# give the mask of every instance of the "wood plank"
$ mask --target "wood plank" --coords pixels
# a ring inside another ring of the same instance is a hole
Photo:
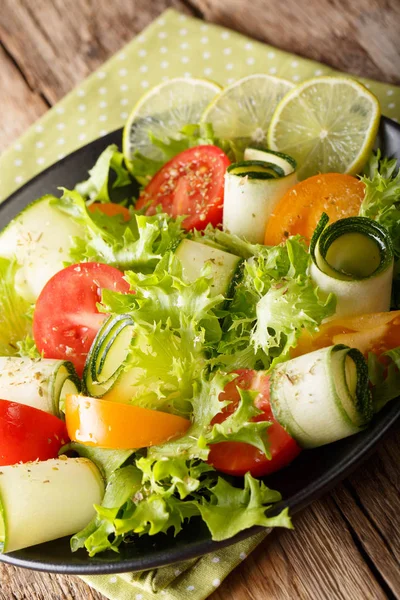
[[[41,96],[30,89],[21,73],[2,47],[0,47],[0,68],[1,78],[0,95],[1,117],[0,129],[1,133],[0,138],[0,152],[4,149],[25,130],[34,121],[47,111],[48,106]]]
[[[42,94],[51,105],[55,103],[123,46],[168,7],[172,6],[183,12],[191,13],[184,3],[179,0],[137,0],[128,2],[121,0],[93,2],[89,0],[53,0],[38,0],[34,3],[29,0],[3,0],[0,15],[0,39],[25,75],[29,86]]]
[[[323,62],[337,69],[387,82],[399,83],[400,45],[399,40],[400,2],[396,0],[365,0],[334,2],[327,0],[300,2],[296,0],[283,0],[276,6],[261,0],[252,0],[250,12],[248,3],[241,0],[192,0],[192,5],[196,6],[208,21],[219,23],[285,50]]]
[[[77,577],[40,573],[5,565],[0,562],[0,600],[107,600],[104,596],[92,589]]]
[[[318,600],[322,598],[337,599],[342,598],[347,600],[359,598],[379,600],[386,597],[353,541],[351,533],[333,500],[328,496],[321,501],[315,503],[294,519],[295,531],[276,531],[236,570],[230,575],[221,588],[211,596],[209,600],[224,600],[229,597],[238,600],[272,598],[276,600],[290,600],[296,598],[308,598]]]

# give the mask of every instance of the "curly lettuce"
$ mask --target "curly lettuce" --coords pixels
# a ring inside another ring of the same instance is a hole
[[[15,284],[15,278],[18,271],[18,265],[16,261],[0,257],[0,354],[4,356],[23,355],[29,355],[36,350],[31,337],[32,327],[32,305],[28,302],[17,292]]]
[[[381,158],[381,153],[379,149],[370,159],[366,167],[364,176],[360,178],[365,186],[365,196],[360,208],[360,215],[374,219],[387,229],[391,238],[395,257],[394,278],[392,292],[392,308],[400,308],[400,174],[396,159]]]
[[[271,369],[276,363],[289,359],[290,348],[294,347],[303,329],[310,331],[316,331],[322,320],[332,315],[335,309],[335,299],[333,295],[326,296],[315,287],[308,273],[310,258],[306,245],[300,237],[296,236],[288,239],[285,245],[270,247],[251,245],[243,246],[241,251],[254,254],[246,261],[242,281],[238,284],[225,319],[223,335],[218,347],[219,355],[213,359],[215,365],[221,364],[229,368],[258,368]]]
[[[69,215],[77,222],[83,226],[84,236],[74,238],[70,253],[72,262],[96,261],[105,263],[124,270],[132,269],[142,271],[151,272],[169,248],[185,237],[186,233],[181,226],[182,219],[173,219],[162,212],[150,217],[137,214],[127,223],[122,223],[118,216],[112,218],[108,217],[104,222],[98,221],[100,217],[88,213],[85,200],[76,190],[69,191],[64,188],[62,198],[53,201],[61,211]]]
[[[231,537],[238,532],[256,525],[268,527],[292,527],[286,508],[276,516],[268,516],[268,511],[281,499],[281,495],[247,473],[243,488],[238,488],[219,476],[211,466],[201,461],[178,458],[163,460],[141,457],[136,462],[136,466],[123,467],[114,473],[107,486],[102,506],[95,506],[96,516],[87,527],[72,538],[71,547],[73,552],[85,546],[91,556],[107,549],[117,552],[122,541],[133,541],[138,536],[172,532],[177,536],[186,521],[200,516],[210,531],[212,539],[220,541]]]
[[[132,187],[132,180],[128,171],[125,166],[123,154],[119,152],[116,145],[110,145],[103,151],[90,171],[88,179],[76,185],[75,190],[81,195],[92,202],[111,202],[111,196],[115,196],[116,191],[122,191],[122,196],[126,202],[130,199],[131,194],[135,191]]]

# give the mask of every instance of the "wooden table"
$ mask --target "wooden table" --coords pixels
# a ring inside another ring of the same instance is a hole
[[[279,47],[326,63],[338,69],[388,82],[399,83],[400,47],[400,0],[280,0],[278,4],[272,0],[78,0],[2,0],[0,15],[0,107],[0,149],[4,149],[34,121],[166,8],[172,6],[182,11],[232,28]],[[314,504],[294,519],[296,532],[274,532],[254,554],[235,570],[213,595],[211,600],[278,600],[303,598],[361,600],[400,597],[400,426],[390,433],[371,459],[332,493]],[[105,600],[75,577],[49,575],[10,567],[0,563],[0,600]]]

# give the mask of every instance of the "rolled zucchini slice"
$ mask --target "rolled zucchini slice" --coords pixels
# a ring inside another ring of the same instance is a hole
[[[373,413],[371,396],[368,386],[368,367],[362,354],[356,349],[341,345],[334,345],[293,359],[279,365],[272,371],[270,383],[270,401],[275,418],[303,448],[312,448],[331,443],[359,432],[370,422]]]
[[[329,216],[323,214],[311,241],[310,252],[312,259],[310,274],[315,284],[326,293],[335,293],[337,300],[335,318],[359,315],[369,313],[382,312],[390,310],[390,303],[394,262],[392,244],[389,234],[383,227],[373,220],[363,217],[351,217],[337,221],[328,226]]]
[[[83,381],[85,390],[90,397],[103,397],[107,392],[111,390],[118,378],[123,374],[124,364],[129,352],[132,338],[134,334],[134,321],[130,315],[125,314],[114,316],[108,318],[98,332],[89,352],[87,358],[83,375]],[[125,401],[121,397],[120,401]]]
[[[6,400],[34,407],[54,415],[58,417],[63,409],[66,393],[78,393],[80,389],[80,382],[72,362],[53,359],[35,359],[15,357],[0,357],[0,398]]]
[[[279,201],[285,193],[289,189],[298,181],[295,172],[286,175],[282,167],[270,161],[249,160],[230,165],[225,175],[223,221],[223,229],[228,232],[245,238],[252,243],[263,243],[267,221]]]
[[[100,504],[104,495],[104,483],[101,475],[95,464],[85,458],[68,458],[63,456],[58,459],[0,467],[0,552],[10,552],[73,534],[85,527],[95,515],[94,505]]]
[[[296,170],[297,166],[295,159],[288,155],[283,153],[268,149],[264,149],[249,147],[244,150],[244,161],[263,161],[272,163],[282,168],[286,176],[292,173]]]
[[[46,195],[30,204],[5,227],[0,233],[0,256],[7,258],[16,259],[19,265],[15,283],[17,292],[29,302],[34,302],[49,279],[56,273],[64,268],[64,263],[71,260],[70,253],[74,236],[82,237],[84,232],[83,227],[74,220],[71,216],[64,213],[57,207],[57,197]]]

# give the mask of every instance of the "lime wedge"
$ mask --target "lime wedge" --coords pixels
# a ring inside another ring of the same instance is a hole
[[[180,139],[179,131],[187,124],[198,123],[205,108],[222,88],[216,84],[202,79],[184,78],[177,78],[162,83],[148,91],[134,107],[126,123],[123,133],[123,153],[129,166],[134,152],[138,151],[146,157],[156,160],[162,160],[163,156],[162,151],[151,143],[150,134],[166,143],[170,139]]]
[[[234,141],[242,151],[249,144],[265,145],[268,130],[271,118],[277,106],[286,93],[294,87],[292,83],[274,76],[259,74],[255,74],[241,79],[224,89],[211,103],[206,109],[201,120],[212,124],[215,133],[218,137]]]
[[[315,78],[305,82],[288,92],[278,106],[272,118],[268,136],[268,146],[292,156],[297,162],[299,180],[319,173],[334,172],[356,174],[366,162],[372,149],[379,125],[380,115],[379,101],[363,85],[352,79],[340,76],[325,76]]]

